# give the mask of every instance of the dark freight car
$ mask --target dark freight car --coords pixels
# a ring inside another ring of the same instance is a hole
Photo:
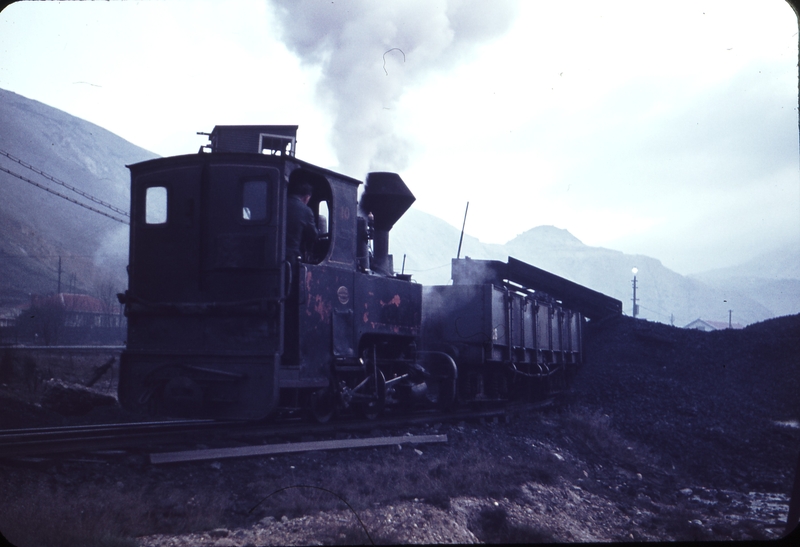
[[[582,360],[582,337],[583,315],[579,312],[565,308],[550,295],[502,278],[487,278],[482,275],[465,275],[466,269],[472,274],[490,264],[503,264],[492,261],[465,261],[453,260],[453,285],[426,288],[424,298],[424,334],[427,344],[449,354],[454,358],[459,370],[458,395],[462,400],[532,398],[564,388]]]

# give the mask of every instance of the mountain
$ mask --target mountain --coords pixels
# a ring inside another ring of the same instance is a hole
[[[57,291],[60,259],[62,291],[106,295],[125,289],[129,226],[36,187],[33,182],[124,221],[125,217],[96,201],[100,201],[127,212],[129,205],[129,173],[125,165],[158,157],[93,124],[11,92],[0,90],[0,196],[0,308],[27,302],[32,294],[47,294]],[[487,244],[465,234],[460,256],[506,261],[509,255],[618,299],[629,316],[631,311],[633,267],[637,267],[637,297],[642,318],[682,326],[698,318],[726,322],[731,309],[733,322],[748,324],[772,317],[800,312],[800,258],[796,247],[749,262],[738,267],[685,277],[671,271],[654,258],[585,245],[566,230],[550,226],[536,226],[503,245]],[[390,237],[395,270],[412,274],[415,281],[426,284],[450,283],[450,261],[458,252],[460,231],[437,217],[411,208],[396,224]],[[48,179],[42,172],[96,199],[92,200]],[[6,169],[31,181],[25,182]]]
[[[694,279],[719,290],[726,290],[749,295],[767,307],[776,317],[798,313],[800,298],[800,244],[786,249],[766,253],[754,259],[735,267],[713,270],[690,276]]]
[[[55,293],[59,286],[59,261],[62,291],[93,293],[124,289],[126,281],[128,225],[78,205],[74,201],[125,221],[126,217],[98,202],[103,202],[124,211],[129,209],[129,174],[126,165],[158,156],[136,146],[100,127],[43,104],[5,90],[0,90],[0,172],[0,232],[0,306],[14,305],[28,300],[31,294]],[[69,200],[37,187],[34,183],[66,196]]]
[[[694,276],[705,280],[712,279],[721,279],[737,277],[757,278],[777,280],[800,280],[800,245],[795,245],[787,249],[782,249],[763,254],[753,259],[733,267],[710,270]]]
[[[698,318],[727,322],[730,316],[734,323],[749,324],[780,315],[800,313],[800,293],[770,293],[773,287],[760,278],[763,290],[741,290],[738,284],[724,274],[711,284],[699,278],[683,276],[667,268],[656,259],[642,255],[628,255],[618,251],[585,245],[566,230],[550,226],[539,226],[526,231],[504,245],[485,244],[472,237],[465,236],[461,254],[476,259],[506,260],[511,256],[620,300],[627,315],[632,315],[632,268],[637,267],[637,301],[640,307],[638,316],[644,319],[682,326]],[[392,232],[391,250],[395,257],[397,272],[402,256],[406,254],[406,273],[411,273],[415,279],[424,284],[448,284],[450,276],[449,257],[455,257],[460,231],[434,216],[411,210],[395,226]],[[773,281],[793,288],[800,285],[798,278]]]

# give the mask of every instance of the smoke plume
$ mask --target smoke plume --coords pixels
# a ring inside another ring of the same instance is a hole
[[[316,92],[318,98],[333,117],[332,145],[339,161],[339,170],[359,178],[369,170],[402,170],[408,162],[413,135],[399,135],[395,126],[396,106],[404,91],[423,80],[428,74],[445,72],[469,59],[478,45],[502,34],[510,27],[516,13],[516,3],[507,1],[484,2],[475,0],[410,1],[406,0],[380,1],[364,0],[325,2],[314,0],[275,0],[284,43],[305,63],[320,66],[322,75]]]

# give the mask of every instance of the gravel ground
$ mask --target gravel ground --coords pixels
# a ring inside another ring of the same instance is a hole
[[[592,326],[586,341],[588,360],[570,393],[551,409],[521,412],[509,422],[441,423],[390,432],[377,425],[373,435],[447,434],[448,443],[334,451],[156,466],[149,464],[144,453],[84,454],[38,460],[0,462],[0,489],[8,494],[0,506],[0,530],[17,545],[233,546],[398,543],[507,543],[625,541],[765,540],[783,536],[800,445],[800,315],[755,324],[743,330],[704,333],[623,318]],[[125,418],[115,407],[99,407],[82,417],[65,417],[37,405],[35,390],[19,387],[12,374],[0,394],[0,414],[4,427]]]

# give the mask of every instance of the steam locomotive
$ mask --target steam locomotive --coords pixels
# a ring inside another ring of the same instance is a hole
[[[388,234],[415,199],[397,173],[370,173],[359,200],[359,181],[295,158],[297,126],[216,126],[198,153],[150,160],[128,166],[131,172],[129,287],[119,298],[124,305],[129,332],[120,365],[119,400],[125,409],[154,416],[255,420],[282,413],[306,413],[322,423],[341,413],[357,413],[371,419],[386,411],[430,406],[444,410],[460,405],[537,399],[564,387],[582,361],[583,328],[585,321],[621,313],[621,302],[519,261],[452,260],[452,285],[424,287],[394,270]],[[320,235],[313,250],[303,261],[286,260],[287,188],[302,181],[314,188],[310,202]]]

